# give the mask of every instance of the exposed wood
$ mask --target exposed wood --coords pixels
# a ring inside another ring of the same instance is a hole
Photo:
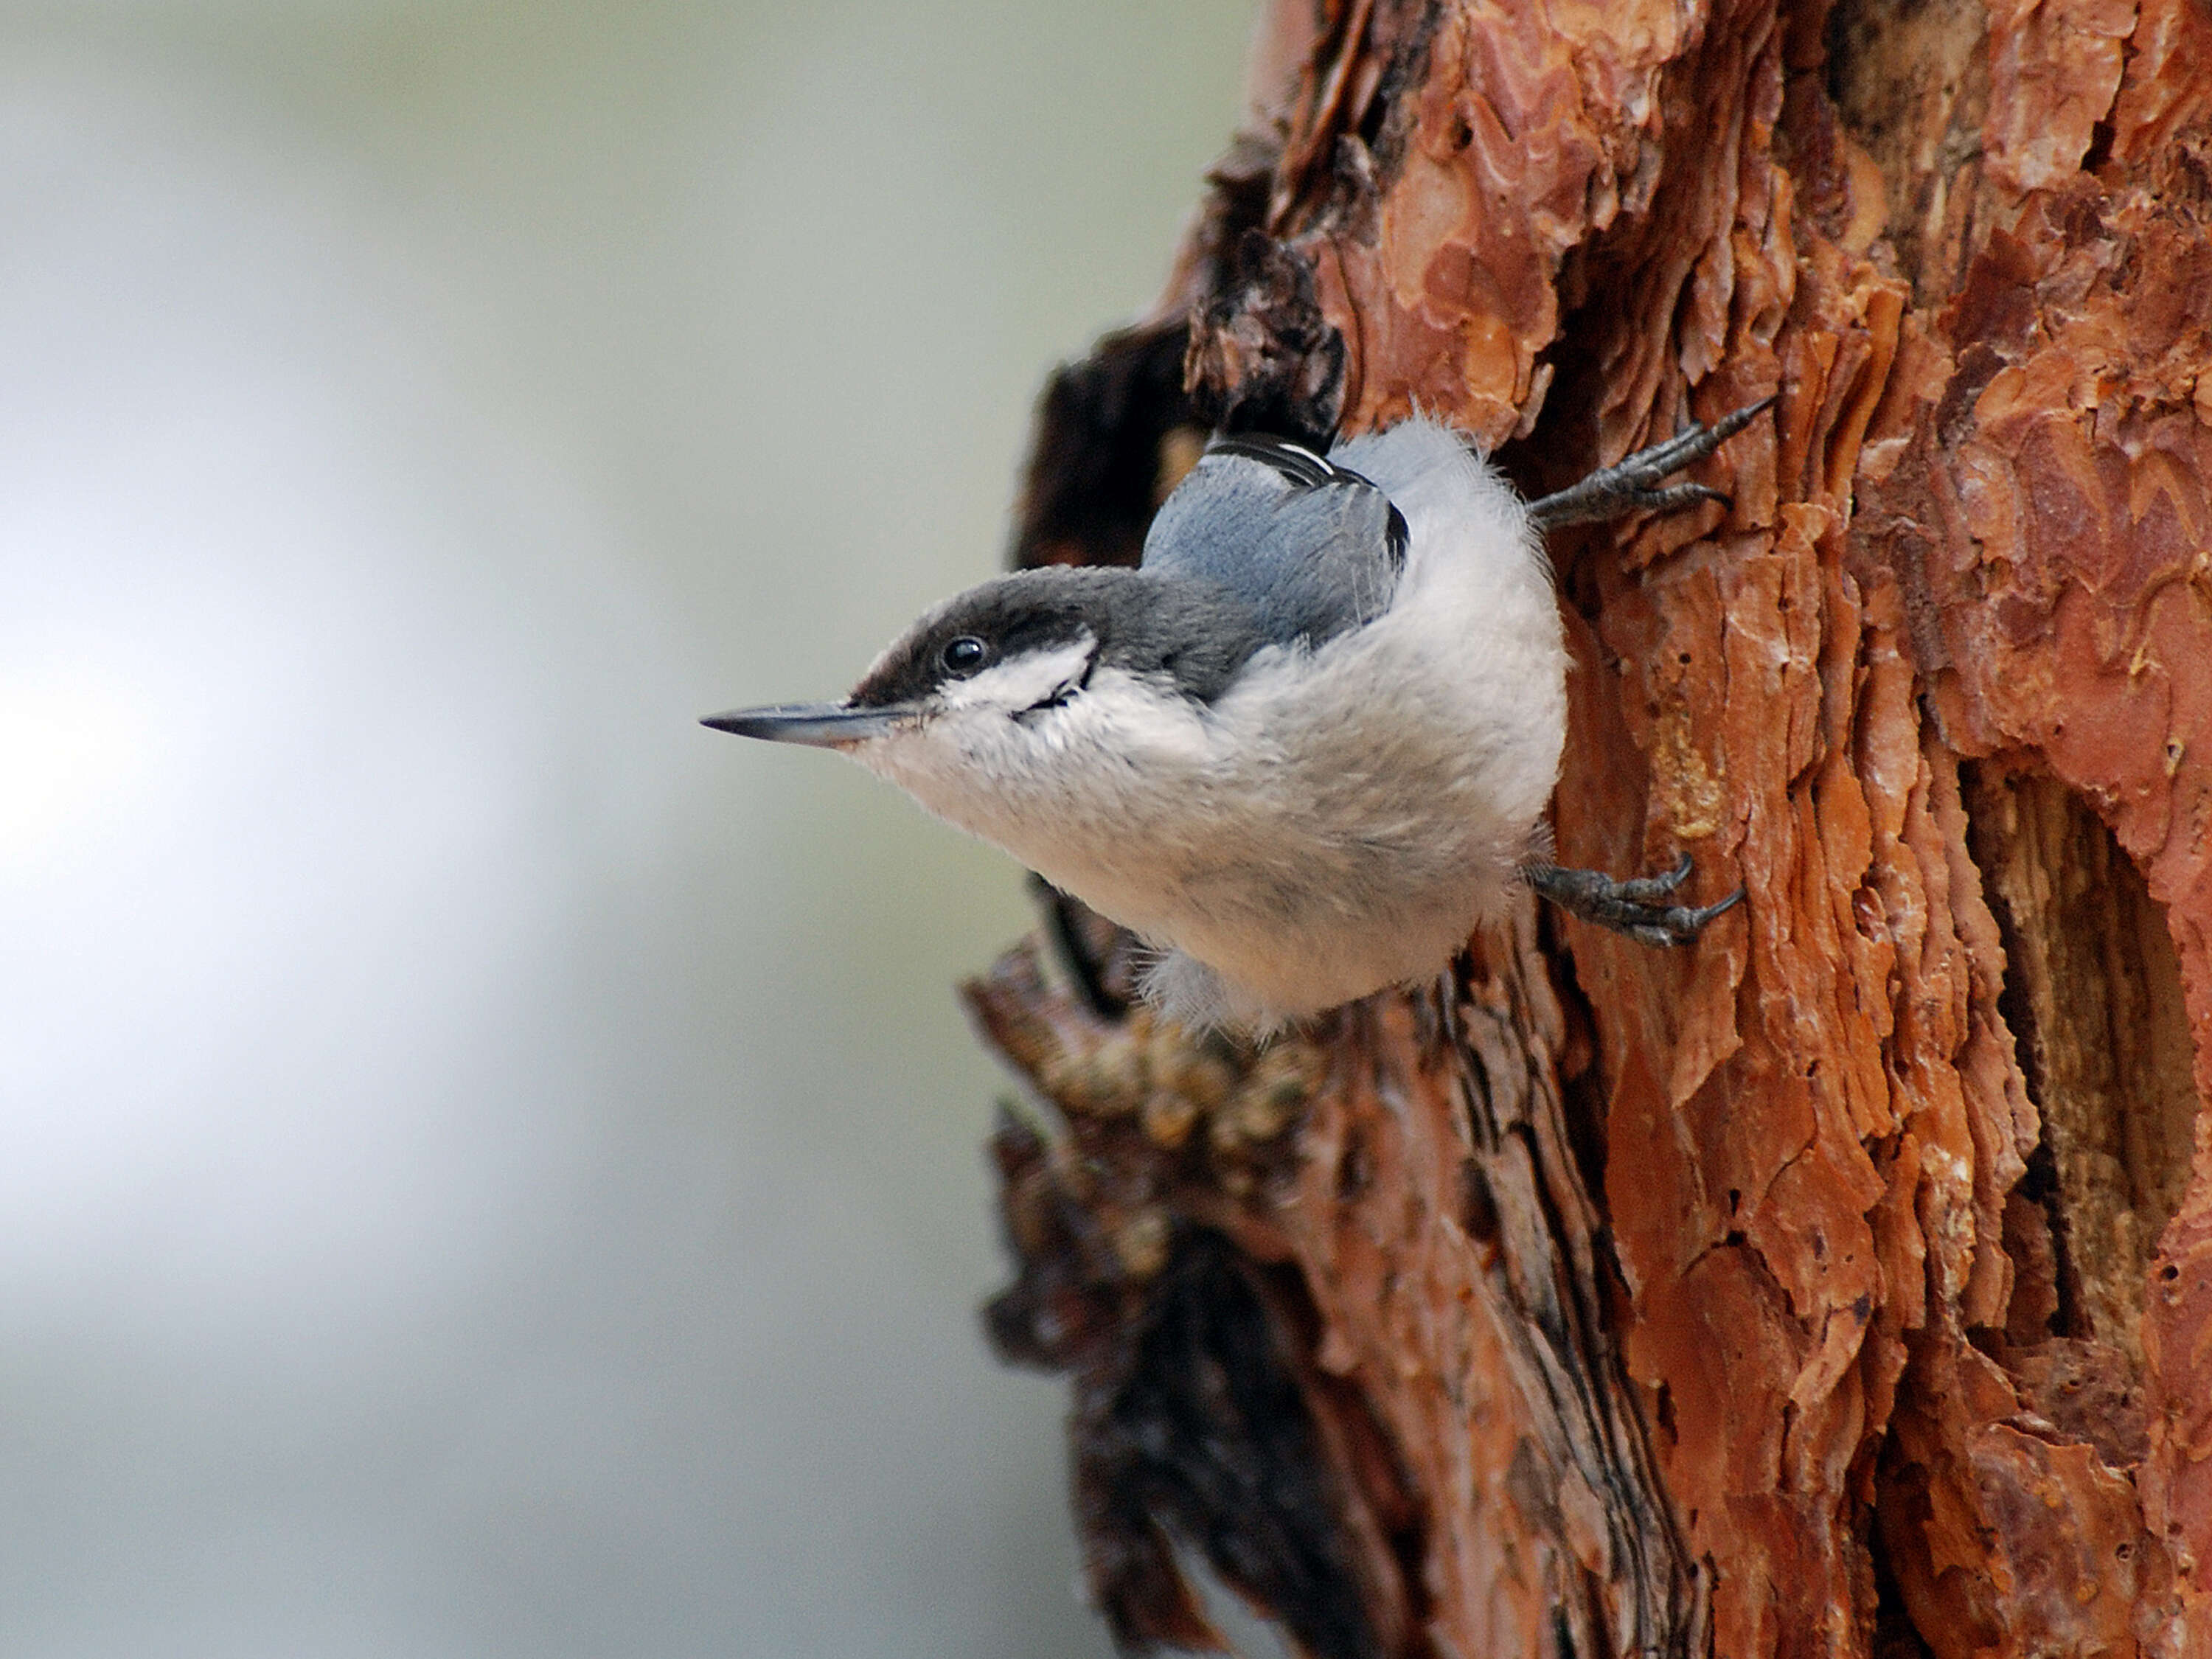
[[[1476,434],[1532,493],[1771,392],[1778,409],[1699,471],[1731,505],[1554,540],[1578,669],[1555,831],[1565,860],[1630,874],[1694,855],[1699,898],[1750,890],[1694,951],[1662,953],[1525,909],[1430,986],[1360,1004],[1258,1055],[1194,1040],[1127,1006],[1127,940],[1063,910],[1072,979],[1024,946],[970,991],[983,1031],[1032,1085],[1031,1116],[1000,1136],[1018,1280],[993,1310],[1006,1352],[1073,1372],[1078,1500],[1096,1591],[1127,1643],[1204,1639],[1176,1560],[1198,1553],[1319,1656],[2212,1655],[2212,1154],[2197,1139],[2212,1053],[2212,11],[2203,0],[1692,0],[1514,7],[1469,0],[1280,3],[1257,51],[1276,116],[1224,161],[1157,322],[1108,342],[1048,397],[1016,550],[1023,559],[1130,559],[1142,520],[1213,420],[1364,428],[1423,407]]]

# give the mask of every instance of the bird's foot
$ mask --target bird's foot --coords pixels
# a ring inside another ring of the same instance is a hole
[[[1632,453],[1613,465],[1597,470],[1568,488],[1537,500],[1528,508],[1531,520],[1543,532],[1565,525],[1616,519],[1639,510],[1668,512],[1707,501],[1729,501],[1726,493],[1694,482],[1664,486],[1662,480],[1711,454],[1776,400],[1771,394],[1709,425],[1693,424],[1669,439]]]
[[[1693,866],[1686,854],[1677,866],[1664,874],[1620,881],[1598,872],[1543,865],[1525,866],[1522,875],[1533,889],[1572,915],[1650,945],[1670,947],[1692,943],[1709,922],[1744,900],[1742,888],[1711,905],[1695,907],[1666,902],[1687,878]]]

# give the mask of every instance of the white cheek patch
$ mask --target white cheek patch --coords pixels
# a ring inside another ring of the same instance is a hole
[[[947,713],[999,712],[1008,716],[1053,700],[1079,685],[1088,674],[1098,645],[1095,638],[1086,634],[1070,644],[1022,654],[996,665],[965,681],[950,682],[939,693],[942,706]]]
[[[849,750],[852,758],[907,791],[931,811],[1034,865],[1041,837],[1054,844],[1066,838],[1061,816],[1069,766],[1067,720],[1079,718],[1105,689],[1110,696],[1121,677],[1108,669],[1081,698],[1071,698],[1048,722],[1022,718],[1028,711],[1053,705],[1085,684],[1095,662],[1098,641],[1087,635],[1069,644],[1024,653],[963,681],[945,682],[929,697],[922,720]]]

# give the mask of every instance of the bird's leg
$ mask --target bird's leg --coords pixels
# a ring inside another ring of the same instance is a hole
[[[1530,519],[1540,532],[1569,524],[1614,519],[1638,510],[1672,511],[1707,501],[1729,501],[1725,493],[1696,483],[1664,485],[1664,479],[1711,454],[1775,401],[1771,394],[1707,426],[1695,423],[1667,441],[1646,447],[1529,506]],[[1711,906],[1695,907],[1666,902],[1690,876],[1692,862],[1686,854],[1674,869],[1662,875],[1620,881],[1598,872],[1569,869],[1547,864],[1525,866],[1523,875],[1534,890],[1577,916],[1650,945],[1675,946],[1692,942],[1711,921],[1744,900],[1741,888]]]
[[[1774,402],[1771,395],[1708,425],[1693,424],[1669,439],[1635,453],[1611,466],[1600,469],[1570,487],[1535,501],[1528,510],[1540,532],[1565,525],[1616,519],[1638,510],[1671,511],[1707,501],[1729,501],[1724,492],[1692,482],[1662,487],[1662,480],[1710,454]]]
[[[1744,900],[1742,888],[1710,906],[1694,907],[1664,902],[1686,882],[1693,865],[1686,854],[1678,866],[1665,874],[1620,881],[1600,872],[1542,864],[1523,866],[1522,876],[1533,889],[1572,915],[1650,945],[1674,946],[1692,943],[1710,921]]]

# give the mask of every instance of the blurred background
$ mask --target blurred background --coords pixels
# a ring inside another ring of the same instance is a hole
[[[967,1034],[950,988],[1031,922],[1017,871],[825,755],[744,744],[692,723],[732,703],[836,695],[921,606],[995,569],[1030,404],[1046,368],[1151,300],[1184,216],[1239,115],[1244,0],[841,0],[793,8],[752,0],[11,0],[0,7],[0,1653],[323,1659],[495,1656],[1103,1656],[1108,1644],[1076,1596],[1060,1443],[1063,1384],[997,1368],[974,1314],[1003,1272],[981,1144],[1000,1083]]]

